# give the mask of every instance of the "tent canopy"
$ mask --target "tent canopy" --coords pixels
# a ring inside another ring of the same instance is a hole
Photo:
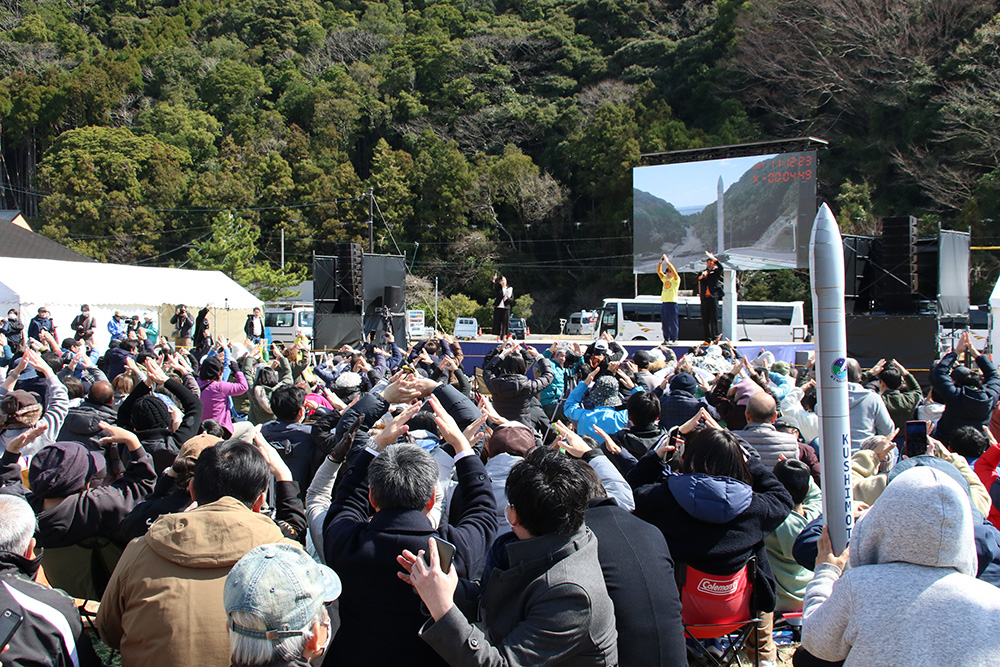
[[[92,305],[140,304],[154,306],[169,304],[212,304],[218,308],[251,309],[262,305],[262,301],[220,271],[198,271],[181,269],[4,257],[0,259],[0,302],[79,305],[85,303]]]
[[[211,306],[209,318],[213,333],[223,335],[233,340],[242,340],[245,317],[253,308],[264,306],[262,301],[220,271],[202,271],[83,262],[0,257],[0,317],[4,316],[9,308],[17,310],[25,321],[34,316],[39,306],[48,306],[60,338],[72,335],[69,325],[82,304],[88,304],[97,324],[95,339],[98,349],[105,348],[110,337],[105,327],[116,309],[127,315],[151,315],[156,322],[161,335],[170,336],[169,320],[177,305],[185,303],[193,314],[206,304]]]

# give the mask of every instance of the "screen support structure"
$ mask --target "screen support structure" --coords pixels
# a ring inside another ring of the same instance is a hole
[[[734,269],[724,268],[723,276],[725,297],[722,306],[722,322],[721,331],[723,338],[732,341],[737,340],[736,334],[737,320],[737,274]]]

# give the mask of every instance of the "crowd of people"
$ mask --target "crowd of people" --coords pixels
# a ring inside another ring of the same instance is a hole
[[[792,366],[764,351],[752,358],[724,339],[690,348],[680,357],[666,344],[631,353],[607,335],[586,345],[559,340],[543,351],[506,338],[482,360],[481,373],[466,373],[461,343],[438,333],[403,350],[389,333],[331,353],[315,353],[305,344],[267,346],[258,312],[248,317],[244,341],[212,336],[205,313],[176,309],[173,341],[129,323],[106,351],[92,348],[94,323],[84,305],[69,337],[59,342],[51,322],[19,328],[16,313],[4,323],[0,411],[0,605],[22,619],[0,656],[3,665],[100,664],[86,623],[126,666],[161,665],[687,665],[689,654],[712,650],[686,641],[684,625],[712,622],[714,611],[698,598],[707,589],[756,622],[748,644],[764,666],[777,664],[774,623],[802,618],[795,665],[1000,665],[1000,471],[1000,374],[967,336],[933,365],[927,394],[900,362],[886,358],[865,371],[854,359],[847,362],[856,529],[847,551],[835,553],[824,528],[819,417],[813,368]],[[100,601],[95,615],[82,614],[72,599]],[[664,291],[675,273],[664,256]],[[706,275],[709,294],[717,294],[716,276]]]

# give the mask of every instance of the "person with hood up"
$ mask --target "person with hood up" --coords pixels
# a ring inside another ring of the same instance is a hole
[[[1000,590],[975,578],[977,563],[973,534],[972,508],[967,494],[948,474],[922,465],[902,473],[891,482],[879,499],[855,527],[850,548],[838,556],[833,553],[826,530],[820,540],[814,577],[806,589],[801,647],[820,660],[843,661],[846,666],[887,665],[968,667],[1000,664]],[[887,632],[887,623],[896,627]]]
[[[776,585],[766,557],[764,539],[783,523],[793,508],[792,497],[772,472],[763,465],[753,451],[743,447],[737,437],[717,424],[706,411],[702,411],[678,429],[684,443],[681,459],[681,474],[671,474],[665,478],[664,458],[673,455],[678,449],[667,441],[642,458],[627,478],[635,490],[636,516],[658,527],[664,535],[678,568],[688,565],[708,574],[731,575],[745,568],[751,556],[756,556],[757,568],[752,584],[758,611],[765,613],[758,636],[761,640],[762,665],[775,665],[776,651],[770,634],[776,599]],[[708,426],[697,429],[703,419]]]
[[[979,428],[987,424],[1000,396],[1000,375],[992,362],[977,351],[971,340],[969,332],[965,332],[954,350],[945,355],[931,370],[931,383],[935,399],[944,404],[945,408],[933,433],[934,437],[947,441],[953,431],[963,426],[972,426]],[[967,351],[975,360],[979,372],[962,365],[953,368],[958,356]]]
[[[603,437],[594,430],[595,426],[600,427],[605,434],[612,435],[627,427],[629,422],[628,412],[615,409],[623,404],[619,391],[619,380],[632,393],[644,391],[638,387],[623,373],[615,369],[615,374],[598,376],[602,369],[596,367],[586,379],[575,387],[566,400],[564,407],[564,413],[568,419],[577,422],[577,432],[603,442]],[[589,410],[582,405],[584,394],[589,391],[594,407]]]

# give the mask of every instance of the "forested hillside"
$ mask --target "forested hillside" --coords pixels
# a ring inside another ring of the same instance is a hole
[[[519,293],[531,293],[538,327],[611,294],[631,293],[631,170],[642,153],[811,134],[832,142],[820,161],[821,193],[849,229],[866,230],[882,215],[917,214],[926,226],[974,227],[974,245],[992,245],[1000,209],[1000,25],[996,0],[771,0],[767,2],[619,0],[448,0],[434,1],[202,0],[0,0],[0,207],[21,209],[42,232],[101,260],[222,269],[258,290],[299,279],[313,252],[328,252],[345,239],[367,243],[370,189],[376,252],[404,252],[416,275],[439,280],[444,295],[464,294],[483,304],[494,268],[506,272]],[[749,292],[801,289],[791,277],[748,276]],[[995,278],[996,268],[988,256],[976,257],[976,280]],[[278,270],[284,230],[287,272]]]

